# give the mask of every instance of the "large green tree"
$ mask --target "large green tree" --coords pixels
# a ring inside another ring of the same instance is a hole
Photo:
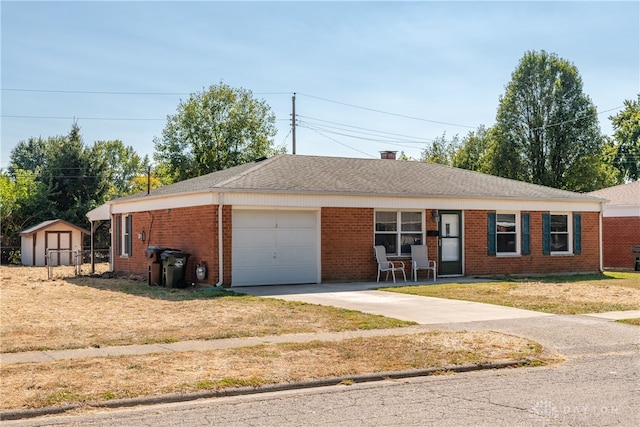
[[[106,159],[98,152],[83,143],[79,127],[74,123],[68,135],[45,138],[31,139],[19,142],[12,151],[10,157],[11,166],[8,175],[19,183],[16,179],[22,171],[28,171],[34,174],[36,182],[42,185],[47,196],[47,203],[34,212],[22,212],[25,218],[31,218],[33,222],[56,218],[64,219],[78,225],[87,225],[86,212],[105,202],[109,185],[109,166]],[[37,163],[32,159],[38,159]]]
[[[531,51],[526,53],[513,73],[504,95],[500,98],[496,121],[495,141],[490,148],[492,155],[491,173],[498,175],[552,187],[576,191],[589,191],[597,180],[592,177],[600,173],[597,159],[605,141],[600,132],[596,108],[590,99],[583,91],[582,80],[577,69],[574,65],[552,53]],[[575,188],[578,182],[589,183],[581,188]]]
[[[444,133],[439,137],[435,138],[432,143],[422,150],[421,155],[421,161],[446,165],[452,166],[452,159],[459,145],[459,138],[456,134],[451,140],[446,140],[446,133]]]
[[[105,160],[109,166],[109,181],[110,185],[108,194],[108,198],[111,199],[125,195],[131,194],[139,190],[138,181],[146,181],[147,171],[149,167],[149,161],[148,156],[141,157],[137,154],[132,146],[125,146],[123,142],[119,140],[111,140],[109,141],[98,141],[94,143],[93,148],[94,155]]]
[[[167,123],[160,138],[154,138],[155,150],[154,158],[158,164],[158,171],[163,171],[171,181],[178,181],[202,175],[252,161],[260,157],[273,155],[283,150],[274,148],[273,139],[276,135],[275,116],[265,101],[256,99],[248,89],[236,88],[221,83],[201,92],[192,94],[188,100],[180,102],[174,115],[168,116]]]
[[[465,136],[452,156],[452,166],[464,169],[482,172],[488,172],[489,168],[488,152],[490,147],[493,136],[493,128],[486,129],[482,124],[476,131],[471,131]]]
[[[614,116],[610,117],[613,126],[616,149],[614,164],[624,175],[626,179],[634,181],[640,179],[640,93],[637,100],[625,100],[624,104],[625,108]]]
[[[17,169],[11,174],[4,172],[0,172],[0,213],[2,262],[19,262],[19,256],[15,255],[20,242],[18,232],[27,227],[41,221],[42,213],[48,210],[48,201],[45,186],[37,180],[37,174],[32,171]]]

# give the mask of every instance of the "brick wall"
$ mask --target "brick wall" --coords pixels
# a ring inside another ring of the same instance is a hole
[[[321,243],[322,282],[341,281],[366,281],[375,280],[377,268],[373,250],[373,232],[374,210],[366,208],[321,208]]]
[[[610,268],[631,269],[635,269],[635,259],[632,250],[632,246],[636,245],[640,246],[640,217],[605,217],[603,220],[603,261],[604,267]]]
[[[217,206],[199,206],[197,207],[164,209],[160,210],[132,213],[132,255],[128,257],[122,257],[117,254],[114,258],[115,271],[142,275],[146,277],[148,270],[148,261],[145,255],[145,249],[149,246],[160,246],[179,250],[191,254],[185,273],[185,277],[188,283],[195,282],[195,265],[204,262],[207,266],[207,278],[203,281],[210,284],[218,282],[218,269]],[[223,225],[226,229],[224,246],[225,256],[231,257],[231,230],[230,207],[224,207],[223,220]],[[144,230],[146,238],[145,242],[141,241],[136,237]],[[225,279],[230,277],[230,266],[227,274],[225,269]]]
[[[465,258],[465,275],[474,275],[541,274],[563,272],[588,272],[599,271],[599,242],[598,223],[599,214],[595,212],[588,212],[582,213],[582,254],[561,256],[543,255],[542,250],[542,212],[530,212],[530,255],[507,257],[491,256],[487,254],[487,211],[465,211],[465,246],[464,250]]]
[[[191,254],[186,271],[187,283],[195,282],[195,265],[205,262],[209,272],[203,283],[214,284],[218,282],[218,206],[201,206],[197,207],[165,209],[132,214],[133,237],[132,256],[126,257],[114,256],[115,271],[147,276],[148,262],[144,252],[148,245],[174,248]],[[530,212],[531,254],[514,257],[499,257],[487,255],[487,211],[465,211],[464,231],[465,245],[465,274],[470,275],[536,274],[563,272],[586,272],[599,270],[598,226],[598,213],[582,213],[582,254],[567,256],[542,255],[542,212]],[[321,209],[321,252],[322,272],[321,277],[323,282],[347,281],[374,281],[376,277],[376,263],[373,252],[374,236],[374,208],[330,208]],[[224,260],[223,283],[229,285],[232,279],[232,206],[223,206],[223,250]],[[427,237],[430,258],[438,260],[438,237]],[[620,235],[612,240],[619,242],[628,237],[630,225],[626,221],[624,226],[618,226]],[[431,210],[425,210],[426,230],[437,230],[438,223],[431,220]],[[408,280],[411,276],[410,258],[404,258],[406,273]],[[622,251],[620,256],[627,256],[624,262],[631,262],[631,251],[629,246],[628,254]],[[136,236],[144,230],[147,239],[143,242]],[[640,224],[636,223],[635,229],[640,229]]]
[[[373,249],[374,241],[374,209],[366,208],[322,208],[321,217],[321,233],[322,247],[321,251],[322,265],[322,282],[343,281],[376,281],[377,267]],[[438,237],[427,237],[430,259],[438,260]],[[426,230],[437,230],[439,224],[431,219],[431,210],[426,210]],[[411,259],[407,258],[393,258],[394,261],[403,261],[405,265],[405,273],[409,281],[411,277]]]

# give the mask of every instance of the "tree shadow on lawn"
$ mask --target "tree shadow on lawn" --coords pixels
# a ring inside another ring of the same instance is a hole
[[[136,296],[159,300],[176,301],[201,300],[207,300],[230,297],[241,298],[250,298],[251,296],[226,289],[222,287],[205,284],[201,284],[194,286],[189,286],[182,288],[177,288],[157,286],[150,286],[145,278],[128,275],[108,273],[95,275],[66,277],[64,280],[69,283],[78,286],[90,287],[95,289],[123,293]]]

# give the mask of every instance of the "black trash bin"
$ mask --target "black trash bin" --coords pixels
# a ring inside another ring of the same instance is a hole
[[[166,248],[158,246],[148,246],[145,251],[145,253],[148,263],[148,285],[153,286],[163,286],[162,275],[163,268],[162,267],[161,254],[170,248]]]
[[[186,287],[187,284],[185,278],[187,264],[190,254],[175,250],[166,250],[161,253],[163,275],[162,276],[163,285],[173,288],[180,287]]]

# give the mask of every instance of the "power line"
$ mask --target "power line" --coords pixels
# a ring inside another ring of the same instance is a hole
[[[33,119],[42,119],[65,120],[85,120],[108,121],[163,121],[167,119],[165,118],[161,119],[157,118],[126,118],[104,117],[79,117],[75,116],[71,117],[61,116],[40,116],[18,115],[6,115],[2,114],[0,117],[5,118]]]
[[[401,141],[390,139],[378,139],[370,138],[354,135],[347,134],[330,130],[330,129],[319,127],[303,121],[304,122],[299,122],[301,127],[316,131],[320,131],[330,133],[336,135],[347,137],[355,139],[363,140],[372,142],[383,143],[387,145],[393,145],[401,147],[410,148],[416,148],[415,146],[411,146],[399,144]],[[420,142],[410,141],[408,143],[419,143],[426,144],[427,141]]]
[[[350,107],[378,113],[409,119],[450,126],[460,127],[467,128],[475,129],[475,126],[471,126],[439,121],[422,118],[395,113],[390,112],[371,108],[359,106],[329,99],[302,93],[297,94],[311,98],[333,103]]]
[[[380,134],[400,137],[414,139],[418,141],[414,141],[420,143],[429,141],[429,138],[424,138],[401,134],[391,132],[383,131],[367,128],[345,124],[326,120],[319,119],[302,115],[298,115],[298,117],[304,118],[324,123],[332,124],[338,126],[331,126],[323,125],[332,128],[338,129],[347,128],[356,129],[369,132],[365,132],[351,131],[355,133],[370,134]],[[348,132],[352,130],[347,129]]]
[[[42,93],[53,93],[76,94],[88,94],[111,95],[139,95],[162,96],[180,96],[191,95],[197,92],[186,93],[188,92],[137,92],[115,91],[96,91],[74,90],[64,90],[42,89],[9,88],[0,88],[1,91],[21,92]],[[289,95],[293,92],[251,92],[255,95]]]
[[[320,132],[314,129],[309,129],[311,130],[319,135],[324,137],[341,145],[345,147],[370,157],[376,158],[377,157],[370,154],[355,148],[343,143]]]

